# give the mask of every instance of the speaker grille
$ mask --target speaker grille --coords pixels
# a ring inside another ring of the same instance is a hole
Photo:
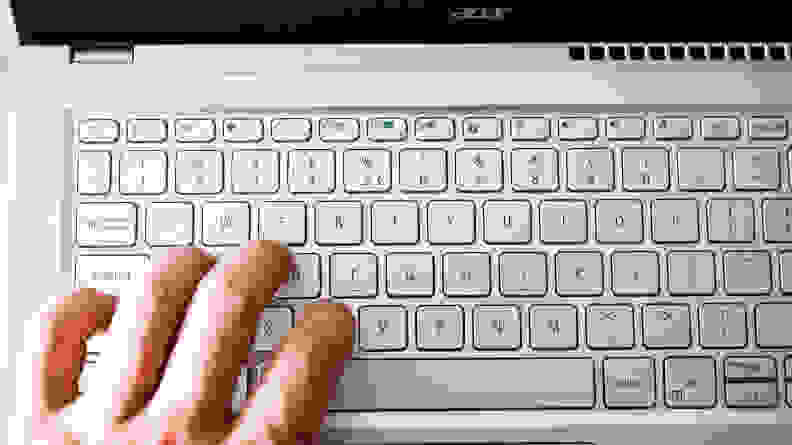
[[[622,63],[645,62],[655,62],[668,63],[688,61],[699,62],[741,63],[756,62],[789,62],[792,51],[789,43],[744,43],[730,42],[728,43],[604,43],[572,44],[568,46],[570,60],[578,62],[618,62]]]

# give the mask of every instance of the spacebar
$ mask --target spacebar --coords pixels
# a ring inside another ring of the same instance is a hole
[[[486,358],[410,359],[393,358],[389,359],[352,359],[347,362],[334,399],[330,403],[330,411],[372,411],[391,410],[410,411],[433,410],[480,410],[574,408],[592,408],[595,400],[594,367],[591,358],[531,358],[501,359]]]

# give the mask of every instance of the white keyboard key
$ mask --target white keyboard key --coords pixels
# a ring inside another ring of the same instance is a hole
[[[80,255],[77,261],[76,268],[77,288],[94,288],[101,292],[124,298],[138,298],[143,296],[145,275],[150,269],[150,262],[148,256],[144,255]]]
[[[365,306],[360,308],[358,313],[359,339],[360,349],[364,351],[395,351],[402,350],[407,347],[407,311],[402,306]]]
[[[330,150],[294,150],[289,152],[289,179],[290,191],[293,193],[331,193],[335,188],[335,152]]]
[[[781,290],[786,294],[792,294],[792,252],[785,252],[780,255],[779,261],[780,263],[780,278]],[[789,377],[792,378],[792,375]]]
[[[447,156],[445,150],[436,150],[407,149],[400,152],[399,169],[401,190],[411,192],[433,192],[444,191],[447,186]]]
[[[294,322],[294,317],[293,310],[288,307],[266,307],[261,312],[258,319],[256,335],[254,345],[254,350],[271,350],[280,343],[283,338],[287,335]]]
[[[81,247],[114,247],[133,246],[137,239],[137,207],[130,203],[80,203],[78,213],[77,241]]]
[[[552,191],[557,189],[558,185],[558,153],[552,149],[518,149],[512,151],[511,167],[512,175],[512,182],[513,186],[516,191]]]
[[[609,139],[618,140],[638,140],[644,138],[644,119],[635,117],[616,117],[612,118],[608,118],[606,122],[606,134]]]
[[[654,241],[658,243],[693,243],[699,241],[699,218],[698,201],[694,199],[657,199],[652,202],[652,236]]]
[[[462,124],[462,132],[465,140],[500,140],[502,137],[502,122],[499,118],[481,117],[471,117],[463,119]]]
[[[372,298],[376,296],[378,291],[378,263],[376,255],[365,253],[336,253],[331,255],[330,262],[330,292],[333,297],[340,298]]]
[[[264,130],[263,121],[256,119],[227,119],[223,121],[224,137],[227,142],[257,142],[263,139],[264,135]]]
[[[294,255],[296,270],[290,272],[289,280],[278,292],[277,296],[280,298],[305,298],[310,299],[319,297],[321,289],[321,261],[319,255],[314,253],[298,254]]]
[[[221,152],[210,150],[202,150],[190,151],[186,150],[177,152],[177,157],[175,171],[176,192],[180,194],[219,194],[223,187],[223,157]]]
[[[185,246],[192,245],[194,241],[194,212],[192,203],[178,202],[165,202],[163,203],[152,203],[147,211],[147,242],[152,246]]]
[[[472,297],[486,297],[491,293],[490,254],[482,253],[450,253],[443,256],[443,278],[444,292],[447,296]]]
[[[540,206],[540,213],[541,221],[540,225],[541,237],[542,242],[547,243],[584,243],[587,239],[588,227],[586,201],[579,200],[561,201],[563,200],[551,201],[543,201]]]
[[[456,152],[456,180],[458,190],[467,192],[498,191],[502,189],[503,183],[503,176],[502,153],[500,150],[488,149],[464,149]]]
[[[343,170],[345,188],[347,192],[384,192],[389,190],[391,186],[391,152],[384,150],[365,149],[361,150],[348,150],[344,152],[344,172]]]
[[[660,140],[684,140],[692,138],[692,124],[690,118],[680,117],[660,117],[654,120],[654,125],[655,137]]]
[[[612,275],[612,290],[616,296],[657,295],[659,291],[659,260],[656,252],[616,252],[611,255]]]
[[[531,319],[529,324],[531,328],[531,345],[534,350],[569,350],[578,348],[578,312],[575,306],[567,305],[536,305],[531,308]]]
[[[80,142],[85,143],[114,143],[118,141],[120,132],[120,127],[118,122],[112,119],[90,119],[81,121],[80,120],[78,128]]]
[[[164,142],[167,138],[167,121],[160,119],[131,119],[127,121],[127,141],[133,143],[147,143]]]
[[[360,202],[335,202],[320,202],[316,204],[316,218],[315,222],[316,230],[316,243],[322,245],[357,245],[361,243],[363,238],[363,222],[362,207]]]
[[[593,349],[632,349],[635,345],[634,312],[632,305],[605,305],[595,304],[588,306],[587,333],[588,344]]]
[[[787,138],[788,132],[788,125],[786,119],[783,117],[756,117],[749,120],[749,135],[751,139],[772,140],[782,140]]]
[[[613,156],[611,151],[606,149],[602,150],[598,149],[574,149],[567,152],[568,157],[567,168],[567,178],[568,186],[571,191],[610,191],[613,187],[614,182],[613,165]]]
[[[388,294],[393,297],[407,296],[414,297],[431,297],[434,293],[435,286],[434,273],[434,261],[431,253],[405,254],[390,254],[386,256],[387,290]]]
[[[250,205],[247,203],[225,202],[216,202],[214,203],[206,203],[203,207],[203,217],[202,221],[203,243],[209,246],[217,246],[240,245],[250,240]]]
[[[656,384],[655,378],[654,359],[647,357],[638,358],[608,357],[603,361],[604,375],[604,403],[609,408],[650,408],[654,406],[656,396],[655,392]]]
[[[310,140],[312,131],[311,120],[303,118],[277,118],[272,120],[271,125],[271,135],[273,140],[277,142],[305,142]]]
[[[598,120],[591,118],[561,118],[559,121],[559,136],[561,140],[593,140],[599,136]]]
[[[643,206],[641,200],[613,199],[604,199],[596,202],[595,206],[596,220],[596,240],[601,243],[640,243],[643,239]]]
[[[463,321],[464,313],[462,307],[455,305],[437,305],[433,306],[419,306],[416,312],[417,327],[416,332],[416,341],[418,349],[423,350],[458,350],[462,348],[464,343],[464,335]]]
[[[726,405],[730,407],[763,408],[775,408],[778,403],[778,382],[774,380],[772,381],[729,382],[726,385]]]
[[[405,120],[400,118],[372,118],[367,121],[368,138],[372,141],[380,142],[393,141],[401,141],[407,138],[407,124]]]
[[[792,304],[786,303],[760,303],[755,308],[757,345],[761,348],[788,348],[792,347],[792,332],[789,328],[792,317]]]
[[[676,348],[689,348],[691,343],[691,332],[690,309],[688,305],[678,304],[649,304],[644,307],[643,321],[644,325],[644,346],[649,349]]]
[[[703,138],[707,140],[728,140],[737,139],[740,135],[740,122],[737,118],[731,117],[713,117],[709,118],[705,118],[701,120],[701,133]]]
[[[709,357],[670,357],[665,360],[665,401],[667,406],[671,408],[714,408],[717,398],[715,361]]]
[[[79,155],[78,172],[78,193],[83,194],[103,194],[108,193],[110,189],[111,165],[111,156],[110,152],[104,151],[80,151]]]
[[[543,141],[550,137],[550,129],[549,120],[545,118],[529,118],[515,118],[511,119],[511,139],[518,141],[528,140],[533,141]]]
[[[780,175],[779,170],[779,157],[776,148],[737,148],[734,152],[733,175],[734,184],[736,189],[748,191],[755,190],[776,190],[779,186]]]
[[[519,252],[512,253],[502,253],[499,260],[500,272],[500,293],[507,297],[540,296],[544,296],[547,291],[547,261],[545,253]]]
[[[764,218],[764,232],[765,240],[769,242],[777,242],[788,243],[792,242],[792,199],[766,199],[763,204]]]
[[[711,303],[704,303],[700,309],[700,321],[699,326],[700,342],[703,348],[744,348],[747,344],[747,321],[745,304],[739,303],[729,304]]]
[[[771,257],[767,251],[740,251],[725,253],[723,258],[724,264],[724,291],[730,295],[768,295],[772,289]]]
[[[473,201],[431,201],[428,205],[428,238],[430,243],[435,244],[469,244],[473,242],[475,238],[475,207]]]
[[[167,174],[167,160],[165,152],[157,150],[130,150],[122,153],[119,165],[119,185],[121,194],[160,194],[166,192]]]
[[[522,344],[521,312],[518,306],[480,305],[473,309],[473,347],[478,350],[517,350]]]
[[[730,355],[726,357],[724,365],[724,373],[728,383],[733,380],[754,379],[762,379],[775,380],[777,376],[776,360],[771,356],[765,355],[750,356],[744,355]]]
[[[320,137],[322,141],[329,142],[351,142],[357,140],[360,132],[358,120],[349,118],[324,118],[320,120],[319,127]]]
[[[416,119],[415,124],[415,133],[416,139],[424,141],[446,141],[454,139],[455,135],[455,130],[454,121],[448,118],[421,117]]]
[[[215,138],[215,121],[211,119],[176,119],[174,125],[176,141],[181,142],[212,142]]]
[[[275,193],[279,187],[279,173],[280,167],[279,152],[271,150],[242,150],[233,152],[232,165],[232,189],[234,193]]]
[[[622,175],[624,188],[628,191],[664,191],[668,189],[669,185],[669,167],[668,154],[665,149],[641,149],[629,148],[622,151]]]
[[[303,245],[306,241],[306,208],[304,202],[266,202],[261,204],[258,210],[258,239],[278,241],[290,245]]]
[[[714,148],[694,149],[687,148],[678,150],[678,178],[681,191],[701,191],[705,190],[718,191],[722,190],[724,186],[724,154],[720,149]]]
[[[709,203],[708,214],[709,212],[709,240],[713,242],[750,242],[754,240],[755,227],[753,201],[748,199],[712,199]]]
[[[715,261],[713,252],[709,251],[674,251],[668,254],[668,282],[669,292],[673,295],[712,295],[714,291],[715,269]]]
[[[372,206],[372,241],[376,244],[416,244],[419,239],[419,209],[417,201],[377,201]]]
[[[529,243],[531,239],[532,214],[530,201],[518,201],[514,200],[506,201],[500,201],[490,200],[485,203],[484,208],[484,238],[487,243],[503,243],[514,244]]]
[[[83,368],[77,383],[78,390],[80,394],[85,394],[93,386],[92,383],[102,378],[101,374],[101,369],[99,369],[96,362],[90,361],[86,361],[83,366]]]
[[[603,257],[600,252],[580,251],[561,251],[556,256],[556,291],[558,295],[566,297],[585,296],[594,296],[601,295],[603,291]]]
[[[240,368],[240,373],[235,380],[232,392],[232,397],[231,404],[233,415],[239,415],[248,396],[248,384],[249,380],[248,373],[248,368]]]

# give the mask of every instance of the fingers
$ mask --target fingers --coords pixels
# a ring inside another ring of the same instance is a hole
[[[250,243],[238,256],[218,265],[201,282],[186,315],[180,336],[174,348],[159,389],[146,410],[145,416],[163,416],[178,424],[169,425],[168,429],[182,431],[190,438],[200,439],[205,433],[228,429],[226,422],[230,416],[230,401],[234,380],[238,376],[242,362],[247,358],[251,339],[255,332],[259,314],[265,305],[271,303],[274,292],[287,280],[290,266],[288,251],[275,242],[257,241]]]
[[[238,426],[229,439],[228,444],[265,443],[269,439],[276,444],[294,443],[298,437],[310,437],[318,432],[326,412],[329,399],[334,396],[334,391],[345,361],[353,350],[354,317],[342,304],[318,303],[305,305],[303,314],[282,342],[266,381],[257,391],[238,421]]]
[[[84,352],[83,340],[96,332],[106,330],[109,326],[115,311],[115,297],[98,292],[94,289],[78,289],[68,296],[59,299],[53,309],[43,314],[43,333],[44,345],[34,362],[34,405],[42,419],[61,409],[77,397],[76,383],[81,371],[81,365]]]
[[[118,318],[112,324],[109,345],[113,348],[99,357],[101,369],[109,378],[96,387],[96,395],[90,394],[85,400],[98,399],[97,407],[106,424],[119,425],[140,411],[152,396],[160,381],[161,372],[168,359],[178,334],[179,327],[201,279],[215,265],[215,259],[197,248],[179,248],[168,250],[165,256],[156,260],[151,272],[145,279],[143,296],[139,299],[120,302]]]

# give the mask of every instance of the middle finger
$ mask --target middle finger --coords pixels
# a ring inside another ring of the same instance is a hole
[[[288,277],[290,265],[288,250],[273,242],[253,241],[235,258],[218,266],[206,276],[199,286],[185,319],[182,331],[170,359],[159,390],[144,414],[144,418],[164,418],[168,424],[157,426],[185,435],[182,440],[200,439],[205,434],[218,432],[229,428],[230,402],[233,384],[240,371],[241,363],[247,358],[251,339],[255,333],[259,314],[266,304],[270,304],[274,293]]]

